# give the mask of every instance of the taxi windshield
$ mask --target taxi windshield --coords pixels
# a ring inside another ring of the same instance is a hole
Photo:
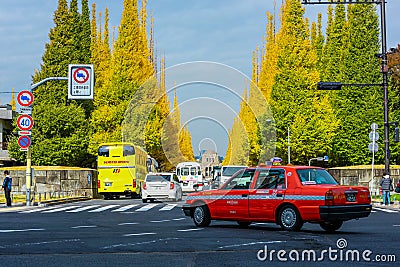
[[[328,171],[324,169],[318,169],[308,168],[306,169],[299,169],[298,168],[297,173],[303,185],[324,184],[335,185],[339,184],[338,183]]]

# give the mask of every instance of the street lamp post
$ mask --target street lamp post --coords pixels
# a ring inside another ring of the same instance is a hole
[[[290,143],[290,126],[288,126],[287,131],[288,136],[287,134],[288,146],[288,164],[292,163],[291,162],[290,159],[291,155],[290,152],[291,152],[290,148],[291,150]]]
[[[302,4],[376,4],[380,5],[381,17],[381,44],[382,52],[380,56],[381,58],[381,63],[382,83],[381,85],[384,93],[384,97],[383,101],[384,107],[384,143],[385,169],[385,174],[390,174],[390,159],[389,136],[389,121],[388,98],[388,68],[387,55],[386,32],[386,25],[385,0],[346,0],[334,2],[330,0],[302,0]],[[334,87],[338,87],[334,83],[330,83]]]

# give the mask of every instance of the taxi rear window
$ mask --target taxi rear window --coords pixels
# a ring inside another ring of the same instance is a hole
[[[307,185],[324,184],[334,185],[338,184],[338,183],[328,171],[324,169],[318,169],[308,168],[306,169],[299,169],[298,168],[297,173],[303,185]]]

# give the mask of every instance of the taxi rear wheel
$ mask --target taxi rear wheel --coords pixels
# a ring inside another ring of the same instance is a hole
[[[300,230],[303,225],[303,222],[299,213],[297,209],[291,205],[287,205],[287,206],[282,207],[279,213],[278,220],[279,225],[285,230],[292,231],[296,231]]]
[[[321,228],[328,232],[333,232],[337,230],[342,226],[343,222],[344,221],[330,221],[326,222],[321,222],[320,224]]]
[[[193,220],[196,226],[207,226],[210,224],[211,220],[210,213],[208,207],[205,205],[201,205],[203,206],[198,206],[194,209],[193,214]]]

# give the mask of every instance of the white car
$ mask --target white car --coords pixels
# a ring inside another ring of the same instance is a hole
[[[152,203],[156,199],[167,199],[171,200],[178,201],[182,199],[182,189],[179,183],[177,175],[174,173],[150,173],[146,175],[144,182],[142,186],[142,200],[145,204],[149,199]]]
[[[220,175],[221,175],[220,179],[219,184],[220,185],[224,184],[228,179],[232,177],[233,174],[242,169],[248,168],[246,167],[248,166],[234,165],[230,165],[226,166],[222,166],[221,168],[221,172]]]

